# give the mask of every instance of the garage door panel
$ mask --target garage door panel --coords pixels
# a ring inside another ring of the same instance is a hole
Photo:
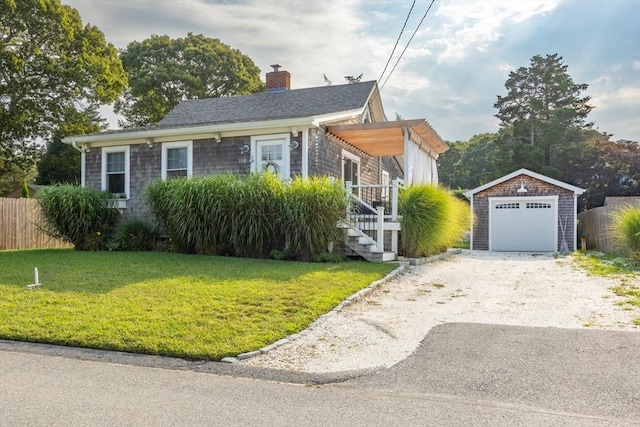
[[[557,203],[553,200],[539,199],[526,200],[493,201],[490,205],[491,213],[490,228],[491,250],[498,251],[556,251],[556,209]]]

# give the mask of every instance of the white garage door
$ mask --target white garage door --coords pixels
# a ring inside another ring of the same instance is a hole
[[[557,197],[533,198],[521,198],[503,198],[490,200],[489,237],[490,242],[489,249],[493,251],[557,251]]]

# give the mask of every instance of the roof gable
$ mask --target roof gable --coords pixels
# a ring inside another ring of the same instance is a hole
[[[471,198],[473,195],[518,176],[523,174],[539,180],[573,192],[577,195],[584,194],[585,190],[581,188],[577,187],[531,171],[527,169],[523,168],[492,181],[488,183],[466,192],[464,194],[467,198]]]
[[[249,95],[189,100],[183,101],[177,106],[163,119],[159,122],[158,127],[170,127],[209,124],[240,123],[246,122],[276,120],[315,116],[359,109],[365,107],[376,85],[375,81],[368,82],[300,89],[269,93],[265,92]]]

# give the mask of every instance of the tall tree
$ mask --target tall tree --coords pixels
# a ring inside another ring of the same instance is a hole
[[[120,125],[127,127],[155,124],[182,100],[248,94],[264,90],[264,85],[260,79],[260,70],[249,57],[215,39],[189,33],[186,38],[171,39],[167,36],[154,36],[141,42],[133,41],[119,54],[129,77],[130,87],[115,105],[115,111],[123,115],[127,120]]]
[[[36,179],[36,184],[47,185],[62,183],[79,184],[81,171],[81,157],[79,152],[69,145],[62,142],[63,137],[69,135],[77,135],[98,132],[106,128],[105,121],[100,115],[96,103],[81,111],[70,112],[67,117],[67,121],[60,126],[46,146],[46,151],[39,160],[37,164],[38,175]]]
[[[610,135],[593,131],[585,132],[586,143],[584,147],[569,158],[564,168],[563,180],[587,190],[581,197],[579,206],[583,209],[589,209],[603,205],[605,198],[611,196],[627,196],[640,194],[640,143],[626,140],[613,141],[609,140]]]
[[[442,183],[452,189],[472,189],[499,177],[501,173],[499,148],[496,144],[497,134],[489,133],[474,135],[469,141],[459,141],[450,144],[450,149],[438,157],[439,178]]]
[[[126,87],[127,79],[116,49],[105,41],[103,33],[95,26],[83,25],[78,12],[71,7],[62,5],[59,0],[0,0],[0,160],[0,177],[19,169],[27,170],[31,169],[39,152],[39,140],[48,139],[70,115],[76,113],[78,105],[94,103],[112,103]]]
[[[566,150],[574,148],[582,142],[580,130],[588,129],[593,125],[585,120],[593,107],[588,104],[590,97],[580,95],[589,86],[585,84],[576,84],[567,72],[568,66],[563,63],[561,55],[554,54],[545,56],[537,55],[532,58],[529,67],[521,67],[510,73],[505,85],[508,92],[507,96],[498,96],[494,107],[500,111],[495,115],[499,120],[503,132],[499,142],[503,149],[511,153],[510,170],[523,167],[556,176],[561,173],[554,161],[563,157]]]

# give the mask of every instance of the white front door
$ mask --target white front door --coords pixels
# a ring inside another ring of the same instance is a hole
[[[489,217],[489,250],[494,251],[554,252],[558,250],[557,240],[558,236],[557,231],[558,218],[557,214],[558,202],[557,196],[549,197],[523,197],[501,198],[490,198],[489,205],[490,212]]]
[[[290,178],[289,153],[289,135],[280,135],[269,135],[257,137],[252,137],[252,154],[253,152],[252,172],[269,172],[274,173],[283,178]]]

